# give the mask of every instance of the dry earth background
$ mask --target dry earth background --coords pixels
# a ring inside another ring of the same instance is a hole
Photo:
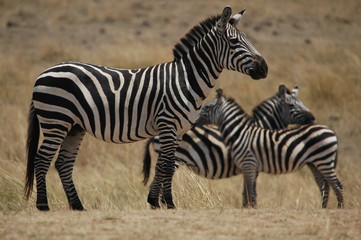
[[[32,1],[0,0],[0,235],[1,239],[228,239],[359,239],[361,232],[361,151],[360,144],[361,136],[360,113],[361,93],[361,4],[360,0],[337,1],[315,0],[293,1],[280,0],[210,1],[126,1],[106,0],[78,1],[36,0]],[[260,175],[258,183],[259,210],[241,209],[242,177],[218,181],[209,181],[193,175],[185,167],[176,172],[174,180],[174,193],[178,211],[151,211],[146,203],[148,188],[141,184],[141,164],[144,142],[125,145],[115,145],[103,143],[87,136],[83,144],[75,167],[74,178],[81,198],[88,211],[79,213],[68,210],[66,200],[57,174],[52,167],[48,175],[49,200],[52,211],[45,213],[38,212],[34,206],[35,196],[27,203],[23,198],[23,184],[25,168],[25,142],[27,122],[27,112],[35,79],[46,68],[63,61],[73,60],[125,68],[143,67],[173,60],[172,49],[175,43],[194,25],[209,16],[219,14],[228,3],[235,12],[244,8],[248,9],[239,27],[250,37],[255,46],[265,58],[269,66],[269,75],[266,80],[254,81],[247,76],[224,70],[217,84],[229,95],[233,97],[248,111],[261,101],[275,93],[281,82],[291,88],[297,83],[300,88],[300,97],[316,116],[318,122],[329,126],[337,132],[340,146],[337,172],[345,187],[345,210],[336,209],[335,194],[331,192],[329,209],[321,211],[319,192],[308,169],[281,176]]]

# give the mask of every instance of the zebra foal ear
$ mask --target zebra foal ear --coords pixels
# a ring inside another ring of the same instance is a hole
[[[291,94],[292,96],[297,97],[299,90],[297,85],[292,89]]]
[[[220,19],[217,23],[216,28],[217,32],[221,34],[223,34],[226,28],[227,24],[228,23],[232,13],[231,7],[227,6],[226,6],[223,11]]]
[[[216,91],[216,97],[218,100],[222,98],[223,94],[223,89],[222,88],[218,88]]]
[[[287,93],[288,93],[288,89],[284,86],[286,85],[281,84],[280,86],[279,84],[279,95],[280,95],[282,100],[285,101]]]
[[[241,19],[246,9],[243,9],[242,11],[237,14],[234,15],[229,21],[229,23],[235,27],[237,27],[237,26]]]

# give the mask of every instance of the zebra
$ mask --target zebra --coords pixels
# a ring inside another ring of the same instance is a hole
[[[98,139],[114,143],[130,143],[156,136],[160,137],[161,151],[155,169],[155,177],[151,185],[147,200],[152,208],[160,208],[159,199],[168,208],[175,208],[172,196],[172,178],[175,166],[174,153],[184,133],[188,131],[199,116],[199,112],[203,101],[214,86],[223,69],[234,70],[248,75],[255,80],[267,77],[268,67],[265,60],[252,45],[244,33],[236,28],[245,10],[232,16],[232,9],[227,5],[221,15],[209,17],[191,29],[173,48],[174,61],[138,69],[121,69],[77,62],[65,62],[51,67],[40,74],[35,83],[28,116],[27,151],[27,166],[24,193],[28,200],[32,192],[35,174],[37,194],[36,207],[40,210],[49,211],[46,187],[46,175],[51,162],[58,150],[59,152],[55,164],[65,191],[70,208],[74,210],[84,210],[72,179],[73,166],[83,138],[86,132]],[[39,139],[41,131],[43,138]]]
[[[230,149],[224,144],[222,136],[217,127],[204,125],[194,127],[185,134],[175,154],[177,164],[184,164],[197,174],[208,179],[218,179],[227,178],[241,174],[241,171],[234,163]],[[254,123],[265,129],[281,129],[285,128],[290,124],[306,124],[314,122],[315,119],[313,115],[300,99],[296,98],[300,89],[296,86],[290,91],[283,84],[278,86],[278,92],[273,96],[267,99],[262,102],[252,110]],[[144,178],[143,183],[146,184],[149,178],[151,161],[150,144],[158,155],[160,146],[158,137],[153,137],[147,141],[145,151],[143,162],[143,170]],[[247,204],[246,198],[244,200],[243,205]]]
[[[338,202],[338,208],[343,208],[343,186],[337,177],[335,171],[337,160],[337,154],[338,142],[335,133],[329,128],[325,126],[316,124],[307,124],[288,129],[276,130],[263,129],[255,124],[252,118],[248,116],[240,106],[233,99],[225,97],[221,90],[217,90],[217,95],[215,99],[207,103],[202,107],[199,119],[197,120],[196,125],[211,124],[216,124],[219,128],[225,143],[230,148],[234,163],[242,171],[246,188],[246,197],[248,202],[251,207],[256,207],[256,180],[259,172],[263,172],[273,174],[289,173],[299,169],[305,165],[309,166],[313,174],[321,193],[322,201],[322,208],[326,208],[328,202],[330,185],[336,194]]]

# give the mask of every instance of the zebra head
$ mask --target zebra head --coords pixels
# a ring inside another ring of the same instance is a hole
[[[239,119],[241,118],[247,121],[250,119],[244,111],[239,105],[235,103],[234,99],[226,97],[223,93],[223,90],[219,88],[216,91],[216,98],[208,102],[202,106],[199,117],[195,124],[199,126],[207,124],[213,124],[218,125],[221,129],[223,124],[226,124],[233,119],[237,118]],[[249,120],[252,121],[254,120]]]
[[[313,115],[300,99],[297,98],[298,92],[299,91],[298,86],[295,86],[290,92],[284,85],[280,85],[279,88],[278,96],[280,96],[280,108],[281,118],[284,122],[285,126],[289,124],[307,124],[314,123],[315,119]]]
[[[245,11],[245,9],[231,17],[232,11],[230,7],[225,7],[220,18],[216,25],[216,30],[217,34],[221,39],[223,43],[221,48],[219,52],[219,62],[223,68],[225,68],[241,72],[250,76],[256,80],[266,77],[268,72],[268,67],[265,60],[260,54],[252,45],[245,34],[237,29],[238,24]]]
[[[220,113],[221,107],[224,101],[223,92],[224,91],[220,88],[216,90],[216,98],[208,102],[202,106],[199,117],[195,124],[198,126],[209,124],[218,124],[220,121],[219,117],[220,119],[221,114]]]

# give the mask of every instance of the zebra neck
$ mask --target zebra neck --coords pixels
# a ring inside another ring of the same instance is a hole
[[[180,59],[179,62],[184,72],[186,84],[203,100],[207,97],[211,90],[214,86],[223,69],[218,65],[215,59],[214,54],[207,53],[202,46],[202,41],[200,44],[189,50],[189,52]]]
[[[230,115],[221,120],[219,124],[220,130],[223,138],[225,142],[228,146],[233,144],[234,143],[238,142],[239,138],[243,138],[247,133],[252,126],[254,126],[254,120],[243,111],[239,111],[234,114]]]
[[[279,101],[276,99],[271,98],[261,103],[260,105],[253,109],[253,118],[256,124],[261,127],[267,129],[275,130],[280,129],[287,127],[287,124],[284,123],[281,118]]]

